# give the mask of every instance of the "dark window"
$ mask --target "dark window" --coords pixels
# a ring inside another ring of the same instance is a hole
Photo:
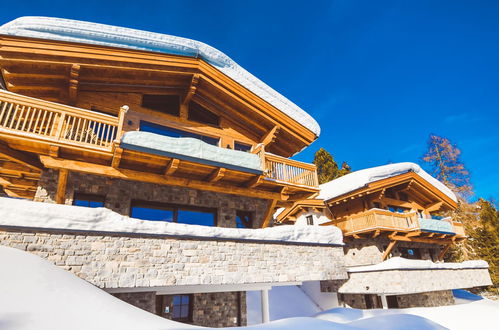
[[[140,131],[143,131],[171,137],[189,137],[198,139],[210,144],[217,146],[219,145],[219,138],[215,138],[193,133],[175,129],[165,126],[160,125],[145,121],[140,121]]]
[[[234,150],[237,150],[246,152],[250,152],[252,147],[251,145],[244,144],[239,142],[235,142],[234,145]]]
[[[421,259],[421,254],[419,249],[417,248],[399,248],[398,250],[400,251],[401,255],[402,258],[411,259]]]
[[[309,216],[306,216],[307,225],[313,225],[314,223],[313,216],[311,215],[307,215]]]
[[[192,322],[192,295],[174,295],[172,303],[173,310],[172,311],[172,320],[180,322]]]
[[[79,193],[75,193],[73,199],[73,205],[77,206],[81,206],[94,208],[99,207],[104,207],[105,197],[100,195],[96,195]]]
[[[403,201],[409,201],[408,194],[403,192],[399,192],[398,195],[399,199]]]
[[[379,202],[374,202],[373,204],[375,209],[376,208],[381,209],[381,204]]]
[[[397,296],[386,296],[386,297],[388,308],[399,308]]]
[[[194,102],[192,102],[189,106],[188,119],[190,120],[215,126],[219,126],[220,118],[219,116],[213,113],[202,106]]]
[[[365,293],[364,297],[366,309],[373,309],[374,307],[372,303],[371,296],[372,295],[366,294]]]
[[[388,210],[392,212],[401,213],[405,213],[410,212],[410,209],[402,207],[392,205],[388,205]]]
[[[216,226],[216,210],[213,209],[187,206],[177,205],[173,205],[140,201],[132,201],[130,217],[144,220],[157,221],[177,222],[179,223],[200,225],[209,226]]]
[[[178,95],[143,95],[142,100],[142,107],[150,109],[177,116],[179,116],[180,104],[180,99]]]
[[[389,198],[395,199],[395,194],[393,190],[391,189],[386,189],[385,194],[386,197]]]
[[[236,227],[239,228],[252,228],[253,226],[253,216],[251,212],[243,211],[236,211]]]

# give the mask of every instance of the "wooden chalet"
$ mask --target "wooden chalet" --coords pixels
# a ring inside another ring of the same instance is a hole
[[[317,134],[292,117],[219,70],[202,57],[180,55],[78,42],[3,33],[0,28],[0,118],[0,184],[9,196],[33,199],[42,172],[47,169],[59,170],[57,202],[63,204],[68,172],[76,172],[120,179],[186,187],[203,190],[270,200],[268,215],[281,203],[305,199],[319,192],[315,165],[288,159],[317,139]],[[240,168],[184,155],[146,152],[124,148],[121,144],[123,136],[132,131],[146,131],[170,136],[195,138],[233,153],[233,158],[238,158],[239,152],[244,151],[257,155],[261,163],[260,171],[246,171]]]
[[[444,247],[439,255],[440,260],[454,242],[462,240],[466,237],[464,231],[462,223],[453,220],[447,215],[457,207],[457,202],[447,191],[443,191],[433,183],[410,168],[403,173],[399,173],[366,183],[359,187],[331,196],[321,192],[318,198],[298,201],[278,214],[276,218],[276,223],[294,223],[300,214],[307,214],[322,207],[328,209],[323,212],[331,221],[319,225],[335,225],[342,230],[346,242],[365,239],[388,238],[389,243],[384,252],[382,259],[386,259],[398,242],[406,242],[436,244]],[[355,172],[343,178],[321,185],[321,190],[326,191],[332,186],[344,185],[348,187],[349,176],[357,176]]]

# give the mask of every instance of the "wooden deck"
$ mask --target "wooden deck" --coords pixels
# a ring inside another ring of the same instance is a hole
[[[85,171],[85,163],[89,162],[88,171],[99,170],[95,173],[111,173],[114,177],[139,178],[141,172],[150,172],[161,175],[162,179],[170,177],[170,183],[185,185],[184,181],[173,180],[174,176],[182,179],[199,180],[199,187],[205,182],[216,185],[237,186],[237,193],[245,194],[243,190],[258,188],[262,190],[261,198],[268,198],[293,194],[298,198],[303,198],[318,191],[318,181],[315,165],[300,162],[265,152],[262,146],[254,150],[262,159],[263,176],[257,175],[212,167],[187,161],[178,160],[141,153],[122,150],[119,145],[123,130],[127,107],[122,107],[117,117],[110,115],[42,100],[0,90],[0,142],[4,142],[3,146],[13,152],[19,151],[32,156],[40,155],[44,166],[59,169],[65,168],[70,170]],[[11,186],[12,182],[4,178],[0,183],[5,188]],[[0,179],[8,168],[0,164]],[[134,171],[132,176],[123,175],[124,171]],[[29,190],[34,193],[33,189],[37,186],[35,180]],[[255,191],[254,197],[261,196]],[[41,171],[36,171],[37,177]],[[222,186],[218,190],[223,191]]]

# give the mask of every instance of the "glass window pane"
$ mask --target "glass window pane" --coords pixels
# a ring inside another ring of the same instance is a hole
[[[215,216],[214,212],[200,211],[184,210],[178,209],[178,223],[191,224],[201,225],[208,226],[215,226]]]
[[[181,303],[181,297],[180,295],[177,295],[173,296],[173,305],[176,306],[180,305]]]
[[[181,312],[180,307],[176,306],[173,309],[173,316],[174,320],[176,318],[180,318],[181,316]]]
[[[73,205],[78,206],[89,207],[89,201],[83,200],[73,200]]]
[[[94,208],[99,207],[103,207],[104,205],[104,203],[103,202],[95,201],[90,201],[89,203],[89,207],[93,207]]]
[[[187,295],[183,295],[181,301],[182,301],[181,303],[185,305],[185,304],[189,304],[189,296]]]
[[[180,315],[181,318],[187,318],[189,315],[189,311],[188,306],[182,305],[182,307]]]
[[[173,209],[164,209],[148,207],[133,206],[131,212],[131,217],[144,220],[159,221],[164,221],[173,222]]]

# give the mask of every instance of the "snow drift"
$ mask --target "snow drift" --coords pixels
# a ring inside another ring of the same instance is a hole
[[[75,206],[35,202],[8,198],[0,198],[0,226],[55,229],[65,230],[90,231],[118,233],[136,233],[199,238],[250,240],[278,242],[307,243],[318,244],[335,244],[342,245],[342,232],[334,226],[322,227],[313,226],[299,227],[291,225],[260,229],[246,229],[215,227],[192,225],[159,221],[148,221],[131,218],[124,216],[105,208],[91,208]]]

